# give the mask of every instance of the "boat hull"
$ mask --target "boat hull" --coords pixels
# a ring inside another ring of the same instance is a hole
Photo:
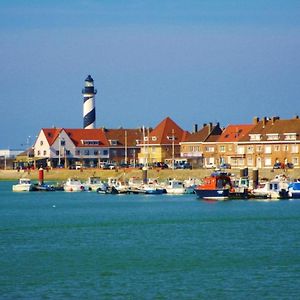
[[[206,189],[195,189],[195,192],[199,198],[209,200],[225,200],[229,199],[229,189]]]

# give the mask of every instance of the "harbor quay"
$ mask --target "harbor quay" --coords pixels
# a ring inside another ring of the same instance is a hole
[[[111,177],[118,177],[124,180],[131,178],[143,178],[142,170],[138,169],[125,168],[113,170],[104,170],[97,168],[93,168],[74,170],[54,168],[54,169],[45,170],[45,181],[64,181],[71,177],[75,177],[81,180],[85,180],[89,177],[94,176],[100,177],[102,180],[106,180]],[[176,170],[167,169],[148,169],[148,178],[154,178],[158,180],[165,180],[171,178],[182,180],[190,178],[195,178],[202,179],[210,174],[214,171],[210,169]],[[38,169],[34,169],[32,170],[0,170],[0,180],[17,180],[22,177],[26,177],[32,180],[38,180]],[[274,178],[276,175],[283,174],[292,180],[300,179],[300,169],[289,169],[285,170],[275,169],[259,169],[258,172],[259,179],[263,178],[270,179]],[[238,178],[240,175],[242,169],[236,168],[232,168],[228,173],[232,174]],[[249,168],[248,173],[250,179],[253,179],[253,170]]]

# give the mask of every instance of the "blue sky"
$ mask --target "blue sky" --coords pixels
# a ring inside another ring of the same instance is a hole
[[[82,116],[82,90],[86,76],[91,73],[98,91],[96,98],[96,126],[115,128],[120,126],[134,128],[144,125],[154,127],[168,115],[184,129],[191,131],[195,123],[219,122],[223,126],[230,124],[251,123],[254,116],[278,116],[288,119],[299,113],[300,89],[300,1],[286,0],[219,1],[215,0],[181,1],[90,1],[86,0],[60,1],[40,1],[0,1],[0,79],[1,89],[0,148],[19,148],[28,142],[32,143],[41,128],[52,127],[81,128],[83,123]]]

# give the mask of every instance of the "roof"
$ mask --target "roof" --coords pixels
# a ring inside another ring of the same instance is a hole
[[[149,144],[172,144],[174,141],[174,144],[179,144],[189,133],[177,125],[171,118],[167,117],[162,121],[150,132],[149,137]],[[175,139],[173,141],[173,137],[174,135]]]
[[[116,141],[116,145],[113,146],[125,147],[125,143],[126,143],[128,147],[133,147],[135,146],[142,141],[143,137],[143,133],[141,128],[135,129],[127,129],[122,128],[118,129],[102,129],[108,141]],[[125,142],[125,138],[126,136],[127,143]]]
[[[88,77],[84,80],[88,82],[93,82],[94,81],[92,77],[90,76],[92,75],[88,75]]]
[[[99,144],[95,145],[92,146],[95,147],[101,147],[110,145],[102,129],[77,129],[53,128],[51,129],[45,128],[41,130],[43,130],[49,145],[52,145],[57,139],[60,133],[65,132],[70,138],[76,147],[87,147],[80,141],[84,140],[99,141]]]
[[[246,136],[241,139],[241,141],[247,141],[251,140],[249,135],[259,134],[261,135],[261,139],[259,140],[267,140],[267,135],[270,134],[278,134],[278,140],[281,141],[285,140],[285,138],[284,134],[291,133],[295,133],[296,135],[296,140],[300,140],[300,119],[296,118],[292,119],[285,119],[287,120],[276,118],[264,118],[264,119],[258,122],[253,127],[248,133]]]
[[[210,123],[211,124],[206,124],[198,131],[194,133],[187,135],[183,142],[215,142],[219,137],[222,132],[222,130],[219,125],[220,124],[213,125]]]
[[[231,142],[231,143],[239,141],[239,140],[248,135],[248,132],[256,125],[250,124],[244,124],[240,125],[228,125],[220,136],[217,141],[221,143],[224,143]]]

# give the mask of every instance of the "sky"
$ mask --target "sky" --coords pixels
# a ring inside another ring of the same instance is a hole
[[[250,124],[253,117],[278,116],[285,120],[300,114],[300,0],[254,0],[250,1],[236,0],[154,0],[150,1],[126,0],[61,0],[11,1],[0,1],[0,84],[2,91],[0,97],[0,149],[21,149],[33,144],[41,128],[57,127],[72,128],[83,128],[83,99],[82,90],[85,78],[90,74],[98,91],[96,98],[96,127],[118,128],[154,127],[168,115],[183,129],[192,131],[194,124],[213,123],[219,122],[224,127],[230,124]]]

